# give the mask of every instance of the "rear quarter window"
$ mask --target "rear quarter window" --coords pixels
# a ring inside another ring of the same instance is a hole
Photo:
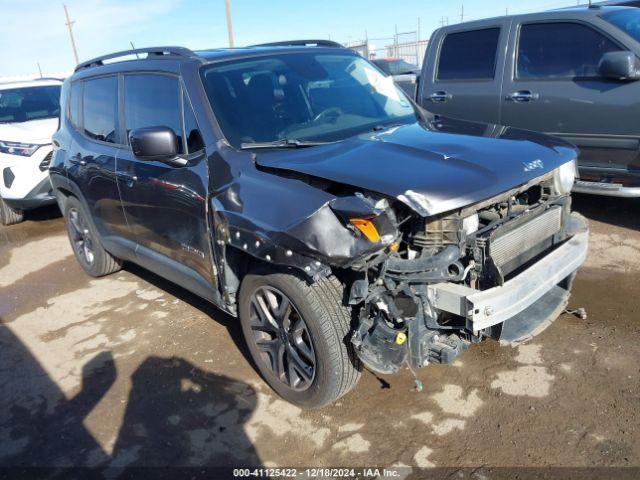
[[[76,82],[71,85],[69,97],[69,102],[68,117],[70,122],[74,128],[79,129],[81,126],[81,112],[82,82]]]
[[[117,77],[111,76],[100,78],[85,80],[83,90],[83,127],[85,135],[91,139],[109,143],[118,143],[118,84]]]
[[[500,33],[500,28],[492,28],[447,34],[441,47],[437,70],[437,81],[463,80],[492,80],[495,75],[498,44]]]

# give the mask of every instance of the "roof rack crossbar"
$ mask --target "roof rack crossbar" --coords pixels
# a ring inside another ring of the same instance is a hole
[[[187,48],[181,47],[167,46],[169,47],[152,47],[126,50],[98,57],[78,64],[75,69],[76,72],[82,69],[104,65],[103,61],[121,57],[146,53],[148,57],[157,57],[161,58],[165,56],[193,57],[197,56],[194,52]]]
[[[344,48],[342,45],[334,41],[329,40],[317,39],[312,39],[310,40],[294,40],[286,41],[274,42],[252,45],[252,47],[259,47],[282,46],[318,46],[325,47]]]

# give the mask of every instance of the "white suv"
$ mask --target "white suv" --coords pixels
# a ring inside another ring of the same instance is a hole
[[[48,176],[48,169],[52,154],[51,136],[57,130],[60,111],[60,93],[62,81],[57,79],[40,79],[36,80],[0,84],[0,223],[5,226],[22,221],[24,211],[55,202]]]

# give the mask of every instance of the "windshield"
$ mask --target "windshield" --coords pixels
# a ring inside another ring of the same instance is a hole
[[[352,54],[316,53],[288,53],[232,61],[203,67],[201,74],[209,100],[227,140],[235,147],[254,142],[274,142],[279,140],[338,141],[363,132],[393,124],[413,123],[417,120],[416,111],[406,95],[387,77],[363,58]]]
[[[409,63],[404,60],[383,60],[375,62],[385,73],[393,75],[400,75],[415,72],[418,68],[417,66]]]
[[[32,120],[58,117],[60,112],[60,97],[61,85],[52,85],[50,86],[44,86],[28,87],[0,90],[0,123],[24,122]]]
[[[602,18],[620,29],[629,35],[637,41],[640,41],[640,10],[635,8],[624,9],[618,10],[602,15]]]

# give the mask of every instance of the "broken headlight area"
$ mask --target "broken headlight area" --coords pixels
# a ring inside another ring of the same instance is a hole
[[[470,345],[488,338],[501,339],[502,324],[476,329],[461,305],[445,306],[443,300],[435,298],[439,291],[435,286],[458,286],[468,292],[479,292],[503,285],[563,243],[571,234],[567,227],[570,210],[570,197],[557,194],[553,184],[553,178],[549,177],[536,184],[512,191],[464,209],[425,219],[396,204],[395,220],[398,228],[397,249],[386,251],[384,258],[371,263],[361,271],[365,274],[353,282],[348,302],[360,312],[351,340],[360,358],[367,367],[380,373],[394,373],[407,361],[414,367],[421,367],[431,363],[450,363]],[[452,296],[454,303],[463,297]]]

